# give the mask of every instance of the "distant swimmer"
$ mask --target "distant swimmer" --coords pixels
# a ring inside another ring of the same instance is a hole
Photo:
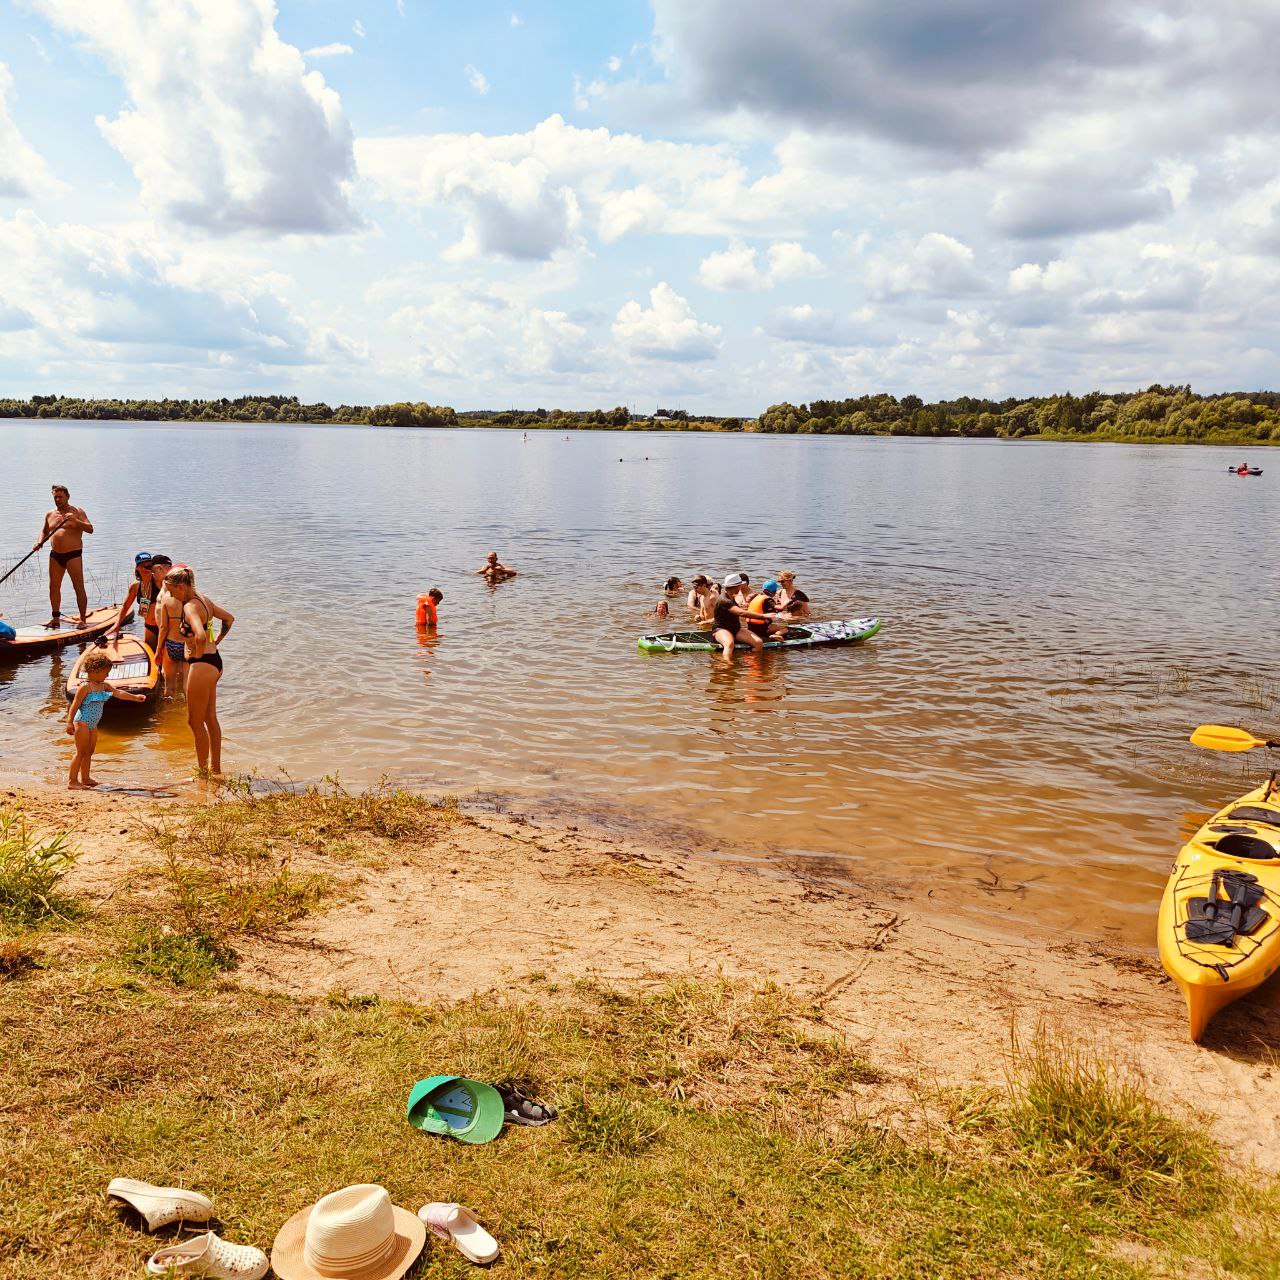
[[[665,619],[669,617],[670,612],[666,597],[662,597],[657,602],[652,612],[653,616],[658,618]]]
[[[718,598],[718,591],[705,574],[697,574],[692,581],[692,588],[687,597],[687,605],[694,613],[697,621],[710,621],[713,615],[715,603]]]
[[[485,577],[491,584],[514,577],[518,573],[515,569],[504,565],[500,562],[496,551],[491,551],[488,555],[484,566],[475,571],[475,575]]]
[[[429,592],[418,596],[415,621],[418,629],[435,629],[438,624],[438,607],[443,599],[443,595],[439,587],[432,587]]]
[[[684,589],[682,580],[677,576],[672,576],[667,579],[664,585],[664,594],[668,597],[676,597],[683,593]]]
[[[54,508],[46,513],[40,536],[33,549],[37,551],[47,539],[50,547],[49,572],[49,594],[52,616],[45,626],[53,629],[61,624],[61,592],[64,575],[70,575],[79,611],[79,625],[86,625],[87,596],[84,584],[82,553],[84,534],[93,534],[94,528],[83,509],[70,505],[69,491],[65,485],[52,485]]]

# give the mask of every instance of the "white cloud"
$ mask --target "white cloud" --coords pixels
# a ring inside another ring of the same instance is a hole
[[[367,356],[367,351],[338,337],[330,328],[309,325],[283,297],[288,281],[267,269],[256,270],[224,253],[186,256],[148,225],[103,230],[75,224],[50,225],[28,210],[0,223],[0,297],[23,314],[51,357],[72,370],[78,362],[207,364],[214,359],[238,369],[328,364]]]
[[[822,275],[824,268],[819,259],[796,242],[782,242],[771,245],[766,254],[767,266],[761,266],[757,260],[757,251],[740,240],[733,240],[727,249],[710,255],[700,263],[697,275],[700,284],[717,291],[769,289],[776,284],[799,278]]]
[[[510,24],[513,28],[523,25],[523,20],[519,14],[513,11],[510,15]]]
[[[0,197],[28,198],[53,196],[65,190],[66,186],[54,177],[43,158],[27,141],[9,114],[9,104],[14,94],[13,78],[6,64],[0,61]]]
[[[366,36],[366,30],[361,20],[357,18],[353,23],[353,33],[359,38],[364,39]]]
[[[98,128],[133,168],[145,206],[171,219],[215,232],[334,232],[352,229],[359,222],[348,200],[348,183],[354,177],[351,134],[339,98],[317,71],[308,72],[297,48],[282,41],[275,29],[273,0],[31,0],[32,5],[60,26],[84,38],[122,78],[129,102],[113,120],[98,117]]]
[[[798,242],[782,242],[771,245],[768,252],[769,262],[769,278],[771,283],[780,283],[796,279],[817,277],[825,274],[825,268],[818,257],[805,249]]]
[[[697,277],[701,284],[716,291],[745,290],[755,290],[767,287],[767,279],[760,269],[757,260],[756,250],[739,240],[734,242],[725,250],[713,253],[703,259],[698,268]]]
[[[464,69],[469,85],[473,91],[480,95],[487,95],[490,91],[490,84],[486,76],[472,64],[468,64]]]
[[[611,243],[629,234],[787,234],[816,209],[844,209],[855,181],[841,173],[829,174],[816,167],[821,153],[802,139],[790,138],[777,145],[774,171],[754,179],[732,146],[648,140],[638,135],[574,127],[555,114],[525,133],[495,136],[450,134],[358,139],[356,149],[360,172],[380,197],[411,207],[447,203],[457,207],[465,219],[464,243],[477,251],[516,256],[545,256],[571,242],[579,222],[594,223],[602,242]],[[500,203],[505,221],[523,222],[535,188],[542,196],[535,217],[540,233],[525,238],[527,249],[517,253],[483,232],[480,215]],[[779,271],[814,270],[809,262],[788,251]],[[551,195],[566,224],[553,233],[544,201]],[[518,173],[521,198],[516,203],[508,195]]]
[[[613,336],[628,354],[654,360],[681,361],[698,361],[714,358],[719,351],[720,327],[699,322],[689,303],[663,281],[649,291],[650,307],[646,309],[633,299],[627,302],[618,312],[612,327]]]
[[[355,54],[353,47],[344,43],[331,43],[325,45],[312,47],[304,51],[303,56],[311,58],[322,58]]]
[[[868,289],[877,298],[897,298],[912,295],[926,297],[947,297],[983,291],[985,284],[975,267],[975,255],[970,247],[951,236],[937,232],[928,232],[913,245],[896,244],[869,264],[867,276]]]
[[[616,74],[620,69],[622,64],[620,57],[615,55],[608,58],[606,64],[609,71]]]

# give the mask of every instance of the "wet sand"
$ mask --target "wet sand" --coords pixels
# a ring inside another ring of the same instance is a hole
[[[478,813],[420,858],[409,845],[401,858],[377,870],[357,870],[339,900],[271,940],[244,944],[238,980],[255,986],[304,995],[340,990],[414,1001],[516,986],[533,973],[557,982],[592,976],[614,983],[654,984],[674,977],[723,975],[788,986],[816,1005],[861,1053],[905,1083],[885,1085],[886,1108],[900,1100],[904,1125],[919,1121],[907,1080],[949,1086],[1004,1083],[1014,1031],[1028,1039],[1040,1025],[1087,1043],[1136,1072],[1159,1103],[1201,1123],[1220,1121],[1234,1137],[1226,1156],[1280,1172],[1280,990],[1275,983],[1218,1015],[1201,1047],[1188,1041],[1181,998],[1163,974],[1153,952],[1045,932],[1016,936],[938,911],[926,898],[800,859],[763,866],[706,860],[572,826],[535,823],[526,817]],[[0,801],[20,803],[31,824],[70,831],[83,856],[66,886],[92,903],[108,901],[150,857],[135,835],[139,819],[189,801],[8,787]]]

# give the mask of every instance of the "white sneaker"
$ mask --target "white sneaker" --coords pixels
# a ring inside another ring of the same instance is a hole
[[[202,1235],[157,1251],[147,1262],[146,1269],[149,1275],[168,1277],[208,1277],[212,1280],[261,1280],[269,1268],[269,1259],[264,1252],[256,1248],[231,1244],[210,1231]]]
[[[108,1184],[107,1195],[122,1200],[136,1210],[144,1219],[149,1230],[153,1231],[175,1222],[186,1221],[201,1223],[209,1221],[213,1214],[212,1202],[205,1196],[179,1188],[157,1186],[133,1179],[115,1178]]]

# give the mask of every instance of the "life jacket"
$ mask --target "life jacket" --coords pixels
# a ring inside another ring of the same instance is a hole
[[[753,597],[748,606],[749,614],[756,615],[763,615],[767,606],[772,605],[772,597],[761,593]],[[768,624],[761,616],[758,621],[752,618],[746,619],[747,625],[756,630],[762,630],[767,628]]]
[[[435,603],[428,594],[422,594],[417,597],[416,620],[416,625],[419,629],[436,626],[438,622],[438,617]]]

